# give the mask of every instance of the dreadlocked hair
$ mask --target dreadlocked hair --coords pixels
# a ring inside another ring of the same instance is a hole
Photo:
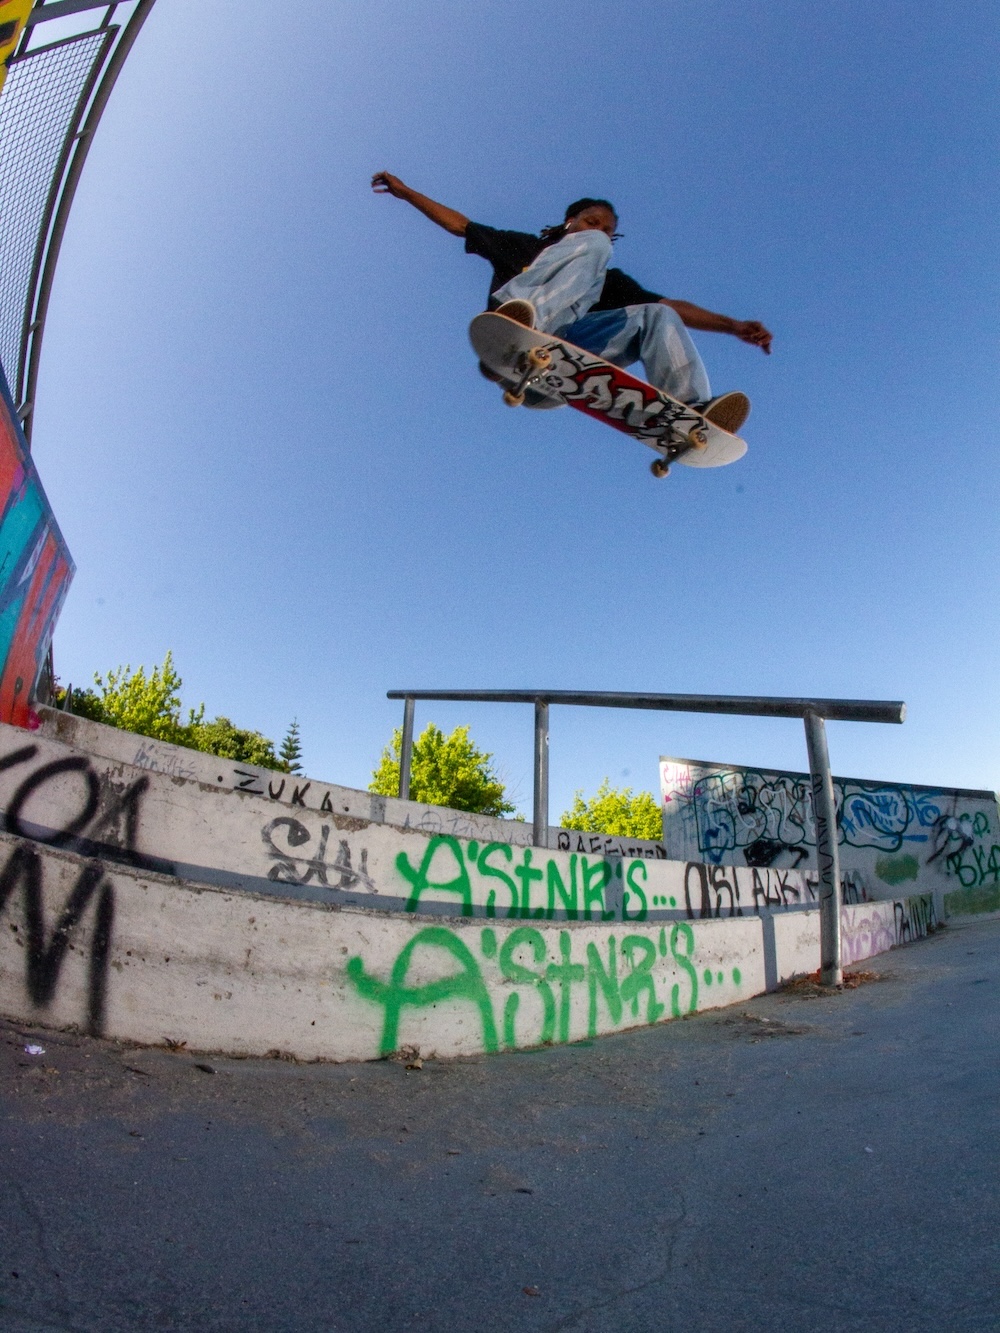
[[[606,208],[617,218],[616,208],[607,199],[584,197],[568,205],[564,214],[564,221],[560,224],[546,227],[541,230],[540,238],[549,243],[561,238],[565,231],[566,224],[575,216],[589,207],[599,206]]]

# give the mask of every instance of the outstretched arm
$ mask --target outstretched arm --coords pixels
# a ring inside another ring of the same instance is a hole
[[[687,301],[663,298],[662,303],[674,309],[686,326],[699,330],[730,334],[749,344],[761,347],[766,354],[771,354],[772,335],[763,324],[757,321],[741,321],[707,310]]]
[[[453,235],[464,237],[470,220],[457,211],[435,201],[406,185],[397,177],[387,172],[383,171],[375,174],[371,182],[373,191],[380,193],[388,193],[409,203],[434,222]]]

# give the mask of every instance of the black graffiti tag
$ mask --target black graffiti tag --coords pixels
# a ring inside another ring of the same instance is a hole
[[[33,1004],[43,1008],[52,1003],[65,957],[85,912],[93,905],[94,918],[89,947],[87,1025],[89,1032],[100,1035],[104,1025],[108,971],[115,911],[115,890],[106,875],[106,859],[172,873],[172,864],[137,851],[142,798],[149,785],[149,777],[119,783],[97,772],[84,756],[70,756],[33,767],[16,787],[0,816],[2,831],[23,840],[14,847],[0,872],[0,913],[20,888],[24,910],[23,942],[26,952],[26,989]],[[40,842],[88,857],[47,936],[45,924],[45,863],[35,843]],[[58,827],[38,824],[27,815],[31,801],[50,783],[75,774],[83,781],[79,804]],[[38,745],[27,745],[0,757],[0,774],[28,763],[38,756]],[[20,935],[20,929],[12,923],[14,933]]]
[[[51,1002],[55,993],[61,968],[72,936],[92,898],[97,895],[94,925],[90,943],[87,1026],[91,1035],[101,1035],[104,1024],[108,965],[113,931],[115,900],[113,886],[104,879],[104,867],[97,862],[84,866],[57,919],[50,936],[46,941],[42,858],[38,850],[25,842],[12,852],[0,874],[0,913],[16,889],[20,886],[23,900],[28,994],[33,1004],[45,1009]]]
[[[322,824],[319,843],[314,855],[296,855],[293,849],[303,847],[312,840],[312,833],[300,820],[287,816],[280,816],[268,822],[262,830],[262,838],[273,862],[267,877],[273,881],[306,886],[314,879],[325,887],[344,890],[361,884],[374,891],[374,885],[367,868],[367,849],[361,849],[361,861],[358,867],[353,866],[350,846],[346,839],[340,839],[337,855],[333,863],[326,860],[330,829],[329,825]],[[288,846],[279,846],[274,840],[279,829],[285,829],[284,840]],[[328,872],[340,878],[331,886]]]

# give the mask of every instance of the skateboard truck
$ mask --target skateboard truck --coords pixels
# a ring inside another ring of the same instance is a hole
[[[671,462],[690,450],[701,450],[707,446],[707,434],[703,426],[695,425],[687,432],[675,431],[673,440],[664,453],[650,464],[650,471],[655,478],[664,478],[669,474]]]
[[[551,354],[547,349],[540,347],[531,347],[524,353],[523,362],[524,368],[519,378],[510,389],[504,391],[503,400],[509,406],[515,407],[523,405],[525,397],[525,391],[529,384],[551,365]]]

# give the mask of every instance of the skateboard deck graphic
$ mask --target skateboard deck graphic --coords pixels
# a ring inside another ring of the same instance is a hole
[[[474,317],[470,326],[470,340],[479,359],[511,387],[505,399],[517,401],[519,394],[529,390],[566,403],[649,446],[661,457],[652,464],[655,475],[664,475],[668,463],[675,461],[691,467],[719,467],[739,460],[747,451],[747,442],[713,424],[691,408],[591,352],[577,347],[556,336],[531,329],[503,315],[487,312]]]

